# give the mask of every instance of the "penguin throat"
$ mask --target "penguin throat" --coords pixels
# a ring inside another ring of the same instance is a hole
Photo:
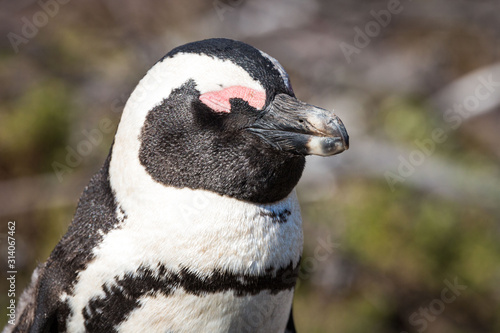
[[[227,150],[214,152],[209,144],[203,144],[210,141],[202,139],[196,140],[198,149],[177,154],[170,153],[168,149],[161,151],[167,145],[151,137],[144,140],[141,149],[139,158],[142,165],[150,176],[156,181],[164,185],[179,188],[201,189],[210,191],[229,197],[260,204],[265,204],[279,201],[287,197],[292,191],[300,179],[305,163],[305,158],[297,155],[290,155],[284,157],[277,153],[263,152],[248,157],[249,151],[242,152]],[[152,148],[156,153],[152,154],[148,153]]]

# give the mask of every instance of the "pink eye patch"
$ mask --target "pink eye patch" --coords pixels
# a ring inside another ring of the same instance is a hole
[[[232,98],[239,98],[244,100],[251,106],[257,109],[261,109],[265,106],[266,96],[265,92],[255,90],[247,87],[239,86],[233,86],[217,91],[213,91],[205,93],[200,96],[200,101],[216,112],[229,113],[231,112],[231,106],[229,100]]]

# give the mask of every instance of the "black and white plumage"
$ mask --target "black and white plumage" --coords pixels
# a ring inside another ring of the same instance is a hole
[[[72,224],[45,264],[38,267],[23,297],[16,327],[7,326],[5,332],[274,332],[294,331],[291,306],[303,241],[300,211],[294,189],[302,173],[306,154],[333,155],[348,148],[348,136],[340,120],[330,112],[299,101],[295,98],[287,74],[276,60],[247,44],[226,39],[212,39],[188,44],[174,49],[152,67],[133,92],[126,105],[109,155],[100,172],[93,177],[81,197]]]

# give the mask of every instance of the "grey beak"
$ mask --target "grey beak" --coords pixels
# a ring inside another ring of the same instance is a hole
[[[261,118],[256,121],[249,129],[258,135],[264,140],[279,149],[296,154],[305,155],[313,155],[328,156],[338,154],[349,148],[349,138],[346,130],[340,118],[331,112],[327,110],[302,102],[291,96],[284,94],[278,94],[268,108]]]

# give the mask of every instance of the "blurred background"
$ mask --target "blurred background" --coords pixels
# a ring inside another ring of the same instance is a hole
[[[90,0],[86,1],[53,0],[0,0],[0,207],[1,273],[7,274],[7,222],[16,220],[16,289],[18,297],[37,263],[44,262],[72,219],[78,198],[91,175],[99,169],[108,152],[123,106],[132,90],[147,70],[171,48],[188,42],[213,37],[226,37],[246,42],[277,58],[289,73],[297,98],[336,112],[344,122],[350,135],[351,149],[333,158],[310,158],[298,190],[304,218],[305,250],[294,305],[296,328],[301,332],[500,332],[500,37],[499,2],[495,0],[379,1],[318,0],[300,1],[255,0],[175,1]],[[0,326],[6,323],[7,279],[0,279]]]

